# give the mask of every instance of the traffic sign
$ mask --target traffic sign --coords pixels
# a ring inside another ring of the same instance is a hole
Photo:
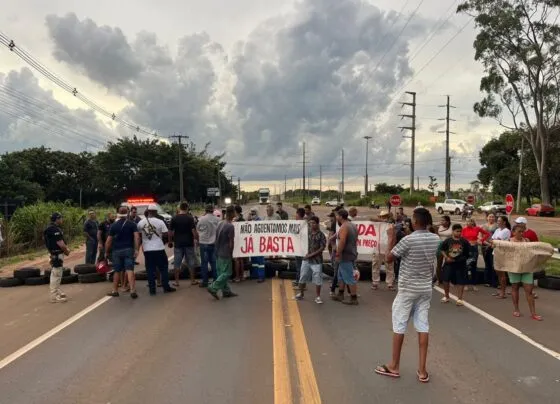
[[[475,196],[473,195],[468,195],[467,200],[466,200],[468,204],[473,205],[475,202]]]
[[[506,203],[506,212],[509,216],[513,210],[514,206],[514,199],[513,195],[509,194],[507,194],[505,199]]]
[[[401,205],[401,199],[400,195],[392,195],[390,199],[390,202],[391,206],[396,207]]]
[[[219,188],[207,188],[207,196],[220,196],[220,193]]]

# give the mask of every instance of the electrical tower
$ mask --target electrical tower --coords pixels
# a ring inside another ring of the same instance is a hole
[[[411,138],[411,143],[410,184],[410,195],[414,191],[414,187],[415,159],[415,142],[416,120],[416,92],[411,92],[407,91],[406,94],[412,95],[412,102],[402,102],[400,107],[408,106],[412,107],[412,114],[403,114],[399,115],[401,119],[406,118],[411,118],[411,126],[407,126],[399,127],[401,131],[408,130],[412,131],[410,136],[402,136],[405,138]]]
[[[446,197],[450,197],[451,171],[450,144],[450,134],[454,134],[454,132],[450,132],[450,121],[456,121],[450,118],[450,109],[455,107],[450,104],[450,97],[451,96],[447,95],[447,101],[445,105],[439,105],[440,108],[446,108],[446,117],[438,120],[446,121],[446,131],[438,131],[438,133],[446,133],[446,154],[445,161],[446,159],[445,180],[445,191]]]

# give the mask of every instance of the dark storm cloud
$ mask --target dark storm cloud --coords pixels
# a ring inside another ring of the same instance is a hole
[[[46,25],[55,46],[53,56],[58,60],[77,66],[82,70],[93,80],[109,88],[115,89],[134,80],[143,69],[141,62],[137,59],[121,30],[117,28],[113,28],[106,26],[99,26],[90,19],[80,21],[74,13],[70,13],[63,17],[52,15],[46,16]]]

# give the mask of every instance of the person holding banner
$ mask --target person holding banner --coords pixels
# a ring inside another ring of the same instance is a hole
[[[258,256],[256,257],[251,257],[252,278],[257,277],[257,283],[263,283],[265,280],[265,256]],[[250,221],[259,221],[262,219],[258,215],[257,209],[253,208],[250,212],[248,219]]]
[[[217,262],[217,278],[207,289],[210,294],[217,300],[219,300],[218,292],[222,290],[222,296],[227,298],[238,296],[236,293],[232,292],[228,284],[228,280],[232,274],[232,265],[235,230],[232,222],[235,215],[235,208],[231,205],[226,208],[226,214],[224,220],[219,223],[216,232],[216,243],[215,243]]]
[[[299,281],[301,273],[301,269],[303,258],[304,257],[297,256],[295,257],[296,273],[296,279],[293,283],[293,287],[297,289],[299,289]],[[298,220],[305,220],[305,209],[303,208],[298,208],[296,211],[295,219]],[[304,287],[305,289],[305,284]]]
[[[340,227],[337,236],[338,240],[335,259],[338,264],[338,286],[339,288],[337,296],[333,296],[333,300],[341,302],[348,305],[358,305],[357,294],[357,282],[354,276],[354,263],[358,256],[357,252],[358,230],[352,223],[348,221],[348,213],[345,209],[341,209],[336,212],[336,218]],[[351,300],[346,302],[344,295],[346,285],[348,285],[350,290]]]
[[[300,271],[299,286],[299,292],[295,297],[296,300],[303,300],[306,283],[312,281],[316,288],[316,294],[315,303],[320,304],[324,304],[321,298],[322,276],[322,266],[323,260],[322,255],[327,243],[324,233],[320,230],[318,217],[314,216],[308,220],[310,231],[308,235],[308,254],[303,258]]]

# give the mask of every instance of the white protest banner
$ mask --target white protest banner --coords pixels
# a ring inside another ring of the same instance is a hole
[[[361,221],[352,221],[351,223],[357,228],[358,232],[357,248],[358,254],[368,255],[379,254],[385,254],[387,251],[389,242],[388,241],[387,229],[391,224],[383,222]],[[337,232],[339,228],[337,225]]]
[[[235,234],[233,256],[238,257],[267,256],[305,256],[308,252],[308,226],[306,221],[288,220],[276,220],[272,221],[257,221],[237,222],[233,223],[235,228]]]

